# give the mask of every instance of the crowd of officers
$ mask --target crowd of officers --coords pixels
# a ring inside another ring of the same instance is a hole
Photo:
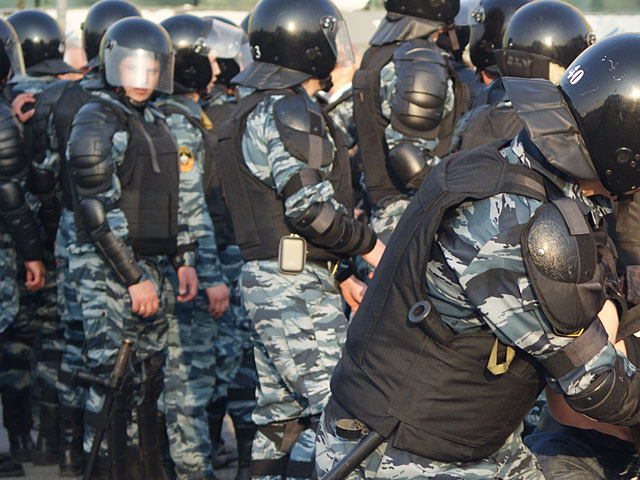
[[[640,474],[640,377],[639,310],[640,288],[639,211],[634,195],[640,183],[640,34],[624,33],[597,40],[583,14],[562,0],[385,0],[386,12],[358,63],[342,15],[330,0],[260,0],[240,27],[223,18],[178,14],[155,25],[127,0],[100,0],[90,8],[81,29],[85,60],[74,68],[63,61],[64,36],[54,19],[38,10],[22,10],[0,19],[0,340],[0,395],[11,451],[0,458],[0,477],[25,475],[21,463],[58,464],[60,476],[99,479],[215,479],[215,470],[237,459],[236,480],[288,478],[577,479],[631,479]],[[220,434],[226,413],[232,418],[237,446],[224,445]],[[32,441],[33,410],[40,416],[37,441]]]

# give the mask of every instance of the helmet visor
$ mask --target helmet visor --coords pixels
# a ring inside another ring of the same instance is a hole
[[[154,90],[166,93],[172,93],[173,87],[174,56],[141,49],[133,49],[115,44],[106,47],[104,56],[106,82],[112,86],[129,87]]]
[[[250,55],[248,45],[243,52],[243,45],[247,44],[247,40],[242,29],[213,18],[211,20],[211,26],[208,32],[197,40],[195,47],[196,53],[212,56],[216,58],[236,59],[236,57],[248,54]],[[245,58],[243,65],[247,63]]]
[[[4,51],[9,61],[10,68],[13,75],[21,75],[25,74],[25,66],[22,53],[20,44],[16,42],[11,38],[5,38],[1,40],[1,47]]]
[[[323,31],[336,57],[336,67],[350,67],[355,65],[355,59],[351,42],[346,24],[343,19],[328,16],[321,19]]]

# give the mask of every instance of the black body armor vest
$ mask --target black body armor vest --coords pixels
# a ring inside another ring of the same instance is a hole
[[[365,181],[371,202],[377,204],[382,198],[409,194],[387,163],[388,149],[384,131],[388,123],[382,116],[380,101],[380,70],[392,60],[395,50],[403,42],[395,42],[379,46],[372,46],[365,52],[359,69],[355,72],[353,80],[354,104],[354,114],[358,132],[359,146],[364,162]],[[442,157],[448,153],[451,138],[458,120],[468,108],[469,95],[467,87],[447,61],[448,76],[454,80],[455,107],[443,120],[431,136],[440,140],[434,154]]]
[[[139,114],[127,115],[116,107],[111,107],[126,122],[129,135],[129,141],[122,164],[118,167],[117,174],[122,186],[121,197],[116,206],[124,212],[127,219],[131,245],[136,254],[145,255],[171,255],[176,253],[178,228],[177,223],[179,181],[178,148],[174,137],[163,119],[156,117],[153,123],[146,122]]]
[[[274,189],[266,185],[253,175],[246,165],[242,153],[242,139],[246,125],[246,119],[260,101],[272,95],[299,95],[292,89],[258,91],[240,100],[232,114],[221,127],[219,132],[221,168],[225,199],[231,214],[235,239],[241,250],[244,261],[260,259],[272,259],[277,257],[280,239],[294,232],[289,226],[284,214],[283,200]],[[331,170],[324,178],[332,184],[335,193],[334,198],[348,209],[350,215],[353,209],[349,158],[344,134],[334,125],[328,115],[323,112],[323,116],[336,148]],[[336,255],[308,242],[307,259],[321,261],[339,259]]]
[[[433,241],[444,214],[464,201],[483,199],[501,193],[512,193],[547,202],[542,176],[523,166],[508,164],[500,154],[495,143],[475,150],[471,154],[464,152],[450,157],[431,171],[414,197],[393,234],[367,293],[349,327],[346,345],[332,377],[331,387],[334,398],[352,415],[380,434],[388,436],[395,430],[393,446],[438,461],[470,461],[483,458],[497,450],[520,423],[545,384],[542,369],[534,359],[518,348],[506,373],[495,375],[487,370],[487,361],[495,345],[498,359],[505,358],[506,348],[489,329],[467,334],[457,334],[444,343],[436,341],[408,321],[407,316],[412,306],[428,297],[425,272],[431,256]]]

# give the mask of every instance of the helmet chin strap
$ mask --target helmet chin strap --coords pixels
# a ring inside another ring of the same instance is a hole
[[[330,75],[324,78],[320,79],[319,80],[321,89],[325,92],[329,92],[333,86],[333,83],[331,75]]]

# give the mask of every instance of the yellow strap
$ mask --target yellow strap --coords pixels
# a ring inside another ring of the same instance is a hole
[[[498,364],[497,361],[498,346],[499,342],[496,337],[487,365],[487,369],[494,375],[499,375],[503,374],[508,371],[509,366],[513,359],[515,355],[515,351],[512,347],[508,346],[506,348],[506,358],[504,363]]]
[[[213,124],[210,119],[202,109],[201,111],[201,116],[200,123],[203,128],[207,130],[211,130],[213,128]]]

